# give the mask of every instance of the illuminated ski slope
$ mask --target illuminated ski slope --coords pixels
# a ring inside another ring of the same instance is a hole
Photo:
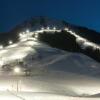
[[[51,30],[48,26],[47,29],[41,28],[41,30],[38,30],[30,32],[31,31],[27,30],[24,32],[19,33],[19,40],[16,44],[12,42],[14,41],[10,40],[9,42],[9,46],[3,47],[3,45],[0,46],[0,66],[2,66],[10,63],[17,60],[22,60],[26,58],[32,51],[32,53],[37,52],[34,49],[34,48],[36,45],[41,47],[45,46],[45,45],[41,43],[42,42],[38,40],[38,35],[43,33],[44,32],[50,32],[52,35],[54,32],[58,32],[58,33],[62,31],[60,29],[56,29],[55,27],[52,29]],[[94,49],[100,49],[100,46],[96,44],[85,39],[78,35],[74,32],[73,31],[68,29],[69,28],[64,28],[64,30],[68,32],[76,38],[76,41],[81,47],[86,48],[89,46],[90,46]]]

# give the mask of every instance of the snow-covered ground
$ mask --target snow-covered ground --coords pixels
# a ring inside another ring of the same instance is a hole
[[[7,75],[3,76],[0,76],[0,100],[100,100],[100,98],[98,97],[94,98],[90,97],[83,97],[85,96],[91,95],[94,94],[98,94],[100,90],[100,80],[98,79],[89,77],[76,74],[60,72],[52,72],[54,71],[34,76],[24,77],[26,76],[11,76]],[[82,97],[80,97],[81,95]]]
[[[78,75],[76,74],[60,72],[55,72],[55,71],[53,72],[47,72],[46,74],[42,74],[34,76],[27,77],[23,76],[24,77],[14,76],[10,76],[0,77],[1,82],[0,83],[1,87],[0,88],[1,90],[4,89],[6,90],[7,89],[11,91],[17,91],[18,88],[18,92],[19,91],[21,91],[28,92],[26,91],[33,92],[49,92],[56,93],[60,94],[59,93],[67,95],[82,95],[84,94],[89,95],[94,94],[98,94],[100,90],[100,80],[98,79],[93,78],[85,76]],[[17,86],[18,84],[18,87]]]
[[[0,100],[100,100],[100,98],[88,98],[84,97],[86,98],[82,97],[73,97],[61,95],[46,93],[34,93],[30,92],[26,93],[27,92],[21,93],[13,93],[7,92],[3,92],[1,93],[0,94]]]

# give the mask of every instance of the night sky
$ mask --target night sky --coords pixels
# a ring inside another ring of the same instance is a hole
[[[94,29],[100,32],[100,0],[0,0],[0,31],[7,31],[11,29],[16,25],[33,16],[47,16],[53,18],[66,20],[66,21],[77,25],[86,26],[86,27]]]

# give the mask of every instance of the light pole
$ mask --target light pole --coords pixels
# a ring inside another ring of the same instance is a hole
[[[14,69],[14,73],[19,74],[21,71],[22,70],[18,67],[15,67]],[[16,91],[19,92],[19,82],[21,82],[21,80],[17,79],[16,83],[17,87],[16,85]]]

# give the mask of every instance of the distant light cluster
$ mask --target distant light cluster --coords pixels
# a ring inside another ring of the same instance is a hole
[[[31,39],[32,40],[36,40],[38,37],[38,33],[43,33],[44,31],[47,32],[56,32],[54,31],[60,32],[61,30],[55,28],[57,27],[53,27],[51,30],[50,27],[45,28],[43,27],[39,30],[38,30],[30,32],[31,31],[27,29],[25,32],[20,32],[19,35],[19,39],[22,43],[22,41],[26,41]],[[12,40],[9,40],[8,43],[9,45],[6,47],[12,47],[16,46],[15,43],[14,44]],[[3,45],[0,45],[0,49],[3,49],[4,48]]]
[[[19,39],[22,43],[22,41],[33,40],[37,40],[38,36],[38,33],[43,33],[44,31],[47,32],[54,32],[52,33],[56,32],[54,31],[61,32],[61,30],[56,28],[57,27],[53,27],[52,29],[49,27],[45,28],[43,27],[39,30],[38,30],[30,32],[30,30],[28,29],[24,32],[19,33]],[[82,37],[78,35],[74,32],[68,28],[67,27],[63,29],[68,32],[75,37],[76,37],[76,41],[81,47],[85,49],[89,46],[90,46],[95,50],[96,49],[100,49],[100,46]],[[16,45],[14,45],[12,40],[10,40],[8,41],[9,47],[12,47]],[[0,45],[0,49],[3,49],[3,45]]]
[[[24,32],[19,33],[19,40],[22,41],[26,41],[30,39],[35,40],[38,38],[38,33],[43,33],[44,31],[47,32],[53,32],[54,34],[55,31],[60,32],[62,30],[57,30],[56,27],[53,27],[51,30],[50,27],[45,28],[43,27],[39,30],[34,31],[30,32],[31,31],[27,30]]]

